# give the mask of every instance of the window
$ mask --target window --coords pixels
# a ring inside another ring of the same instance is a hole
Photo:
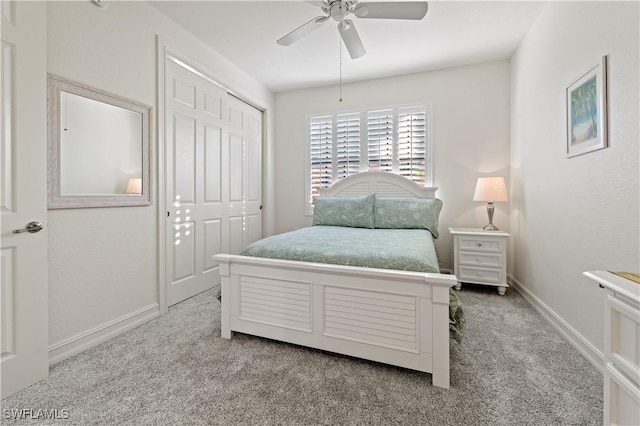
[[[368,114],[367,121],[367,136],[368,166],[368,170],[373,171],[378,171],[393,172],[393,157],[394,133],[393,129],[394,125],[393,115],[391,110],[379,111]]]
[[[336,180],[338,180],[360,171],[360,117],[357,115],[353,116],[342,116],[337,120],[336,133]]]
[[[310,200],[319,194],[319,189],[331,186],[333,179],[333,164],[332,160],[333,156],[333,123],[330,117],[320,117],[311,121],[309,129],[310,167],[310,173],[311,189]]]
[[[430,115],[425,106],[413,106],[309,117],[308,122],[308,135],[309,161],[307,193],[307,213],[311,213],[313,198],[319,195],[321,189],[327,188],[340,179],[362,171],[379,171],[392,172],[406,177],[423,186],[431,185],[431,159],[429,155],[429,133]]]
[[[427,186],[426,171],[427,173],[426,164],[427,156],[425,115],[424,111],[406,109],[399,112],[398,117],[398,135],[397,139],[398,153],[398,174],[406,177],[414,181],[423,186]]]

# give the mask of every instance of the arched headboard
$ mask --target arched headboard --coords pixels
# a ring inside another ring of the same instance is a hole
[[[320,191],[320,196],[359,196],[374,193],[381,196],[388,197],[429,198],[435,198],[435,192],[438,187],[423,187],[405,177],[393,173],[383,172],[371,172],[365,171],[347,177],[340,180],[330,187]]]

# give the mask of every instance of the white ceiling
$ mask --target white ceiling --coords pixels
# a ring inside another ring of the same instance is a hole
[[[342,77],[345,82],[377,78],[509,58],[544,6],[544,1],[430,1],[426,17],[422,21],[363,19],[349,15],[354,22],[367,51],[365,56],[354,61],[342,46]],[[340,71],[340,42],[335,20],[329,20],[320,28],[287,47],[276,44],[276,40],[315,17],[325,15],[320,8],[304,1],[164,1],[149,1],[156,8],[195,35],[274,92],[334,84],[338,82]]]

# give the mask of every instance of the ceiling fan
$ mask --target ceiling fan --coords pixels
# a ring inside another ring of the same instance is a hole
[[[366,51],[352,20],[344,18],[351,13],[361,19],[397,19],[420,20],[426,15],[428,8],[428,3],[424,1],[406,2],[401,1],[385,2],[364,2],[360,3],[356,0],[323,0],[308,2],[321,8],[327,15],[314,18],[276,41],[279,44],[285,46],[289,45],[318,28],[330,18],[338,22],[338,31],[351,57],[355,59],[364,55]]]

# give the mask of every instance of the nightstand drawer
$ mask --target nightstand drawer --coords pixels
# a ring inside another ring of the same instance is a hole
[[[457,277],[459,281],[476,283],[475,282],[500,284],[502,281],[502,270],[500,269],[480,268],[460,265],[458,268],[458,272]]]
[[[495,254],[491,254],[476,252],[469,252],[461,251],[459,255],[459,261],[460,265],[466,265],[486,267],[491,267],[500,268],[502,264],[502,257],[500,253]]]
[[[459,249],[462,250],[490,252],[502,252],[502,248],[501,243],[502,239],[497,239],[482,237],[477,237],[461,236],[459,239]]]

